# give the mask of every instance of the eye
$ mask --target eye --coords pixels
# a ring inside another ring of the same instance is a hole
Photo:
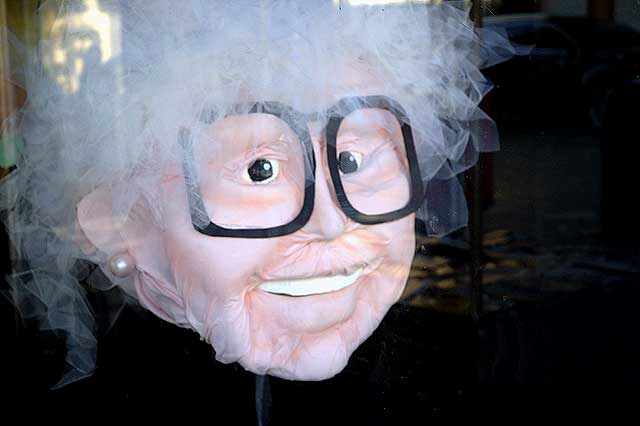
[[[280,169],[278,160],[272,159],[257,159],[244,171],[243,178],[248,182],[258,184],[266,184],[271,182],[277,178]]]
[[[362,162],[363,155],[361,153],[352,151],[344,151],[339,154],[338,163],[338,167],[341,172],[345,174],[355,173],[359,168]]]

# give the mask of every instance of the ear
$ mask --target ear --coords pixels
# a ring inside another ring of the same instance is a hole
[[[77,222],[78,226],[77,241],[80,247],[90,260],[98,265],[111,282],[139,300],[141,304],[161,318],[182,326],[187,324],[181,296],[177,292],[169,260],[164,249],[161,227],[155,224],[149,211],[142,202],[135,204],[125,219],[114,216],[112,208],[112,192],[108,189],[98,188],[83,198],[77,206]],[[124,278],[116,277],[109,268],[109,260],[112,256],[127,252],[135,261],[136,269],[131,276]]]
[[[115,218],[113,217],[111,201],[111,193],[109,190],[98,188],[83,198],[77,206],[77,226],[78,224],[76,239],[83,252],[89,256],[95,257],[97,249],[104,255],[110,257],[116,254],[128,251],[127,245],[120,234],[120,229],[116,224]]]

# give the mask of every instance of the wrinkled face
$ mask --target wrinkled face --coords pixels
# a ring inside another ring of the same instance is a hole
[[[217,359],[223,362],[238,362],[252,372],[299,380],[321,380],[333,376],[344,368],[351,354],[376,328],[389,308],[401,295],[409,273],[414,247],[414,215],[379,225],[363,225],[348,219],[339,207],[329,174],[323,123],[308,123],[316,160],[314,208],[310,219],[301,230],[281,237],[256,239],[213,237],[195,231],[190,217],[183,177],[166,178],[162,189],[167,228],[162,237],[177,291],[181,295],[189,324],[214,346]],[[284,123],[274,116],[255,114],[250,117],[231,117],[207,126],[200,133],[195,153],[201,193],[210,221],[230,228],[260,225],[266,227],[289,221],[299,212],[304,192],[304,164],[296,137]],[[345,190],[361,212],[374,213],[403,206],[409,194],[406,158],[399,124],[385,110],[370,110],[351,115],[342,122],[337,140],[337,153],[344,153],[341,174]]]
[[[198,184],[196,191],[185,179],[182,163],[168,163],[157,194],[136,204],[124,219],[113,217],[113,188],[99,188],[87,195],[78,205],[78,240],[87,257],[99,265],[109,279],[158,316],[177,325],[194,329],[215,348],[216,358],[224,363],[237,362],[252,372],[299,380],[323,380],[341,372],[354,350],[369,337],[404,290],[414,252],[414,214],[371,226],[352,221],[340,208],[337,196],[344,197],[362,214],[375,215],[397,211],[409,202],[411,189],[409,167],[400,123],[393,113],[385,109],[360,107],[346,111],[335,136],[335,156],[328,160],[325,122],[292,123],[265,113],[230,115],[208,124],[201,123],[192,128],[193,161],[186,170],[193,170]],[[288,224],[304,206],[310,207],[303,196],[311,184],[315,189],[310,217],[296,231],[272,238],[211,237],[194,229],[192,196],[198,191],[202,204],[197,206],[195,217],[228,229],[267,228]],[[340,94],[329,102],[349,96],[385,95],[384,86],[360,68],[347,68],[338,88],[318,88],[319,94]],[[129,276],[115,275],[110,262],[124,253],[129,254],[137,272]],[[331,105],[318,105],[317,94],[301,94],[305,113],[326,109]],[[311,172],[302,147],[314,150],[316,172]],[[342,189],[336,189],[330,175],[330,167]],[[301,134],[300,123],[309,133]]]

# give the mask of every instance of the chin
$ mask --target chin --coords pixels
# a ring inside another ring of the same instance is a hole
[[[370,268],[349,286],[329,293],[304,296],[294,296],[270,293],[257,289],[246,292],[245,304],[250,326],[246,343],[246,353],[236,361],[245,368],[256,374],[273,376],[290,380],[319,381],[331,378],[342,371],[346,366],[352,353],[375,331],[389,309],[401,295],[409,272],[407,266],[380,262]],[[247,334],[237,332],[236,337]]]
[[[237,362],[247,370],[259,375],[269,375],[289,380],[318,381],[333,377],[345,368],[352,354],[376,329],[390,308],[401,296],[409,274],[415,246],[412,218],[365,229],[356,229],[331,242],[286,239],[278,240],[282,246],[271,246],[251,268],[247,266],[231,281],[228,274],[217,278],[227,278],[227,286],[186,286],[193,289],[188,295],[188,315],[191,325],[214,348],[217,360],[224,363]],[[180,268],[188,280],[190,268]],[[236,269],[227,267],[230,274]]]

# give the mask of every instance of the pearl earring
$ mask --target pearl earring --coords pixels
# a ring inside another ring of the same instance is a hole
[[[134,270],[136,266],[135,261],[132,256],[127,253],[122,253],[112,256],[109,260],[109,267],[112,273],[117,277],[124,278],[130,275]]]

